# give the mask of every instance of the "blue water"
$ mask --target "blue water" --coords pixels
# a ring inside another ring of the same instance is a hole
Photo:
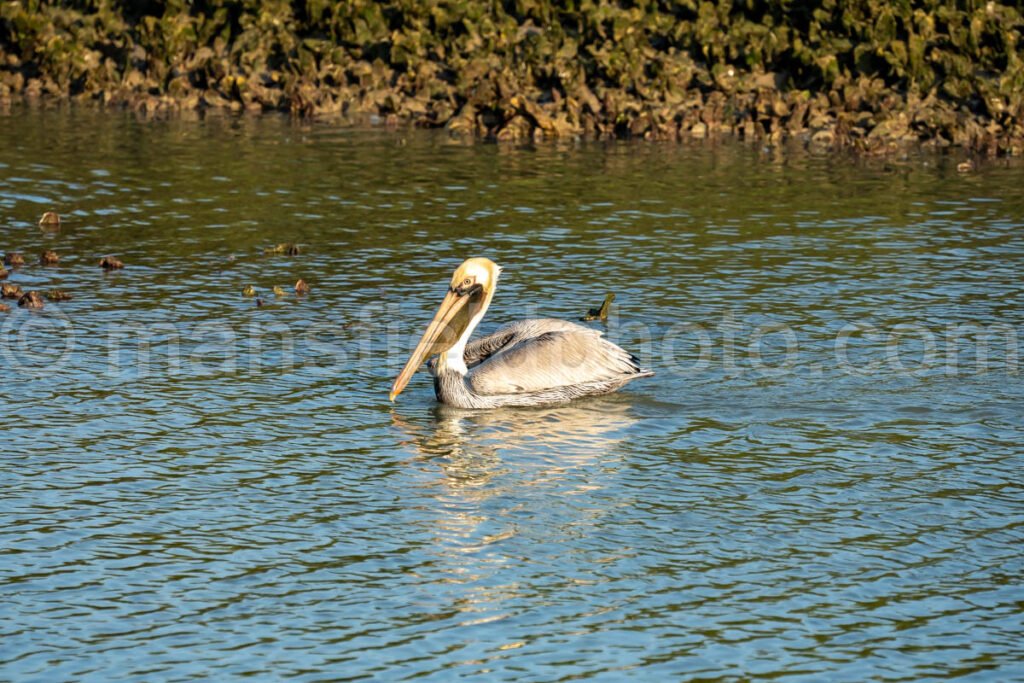
[[[361,130],[272,118],[142,121],[127,115],[17,109],[0,115],[0,250],[26,254],[6,283],[73,294],[71,301],[0,313],[4,449],[0,464],[0,680],[454,680],[475,675],[488,680],[1024,680],[1024,427],[1020,367],[1024,217],[1020,166],[995,162],[958,175],[955,155],[868,161],[767,152],[754,147],[629,144],[516,147],[458,142],[436,132]],[[387,391],[462,258],[486,255],[506,268],[483,328],[532,315],[577,319],[614,291],[617,305],[603,330],[658,373],[612,396],[542,409],[465,412],[437,407],[425,372],[391,405]],[[65,217],[59,231],[35,225],[46,209]],[[105,274],[97,263],[107,253],[123,259],[126,269]],[[59,266],[36,265],[43,248],[59,252]],[[278,243],[298,243],[297,256],[265,253]],[[313,289],[301,298],[292,289],[300,277]]]

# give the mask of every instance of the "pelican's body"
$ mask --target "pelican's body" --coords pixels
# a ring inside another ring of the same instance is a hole
[[[399,394],[425,359],[436,354],[438,358],[430,363],[437,399],[441,402],[459,408],[485,409],[506,406],[532,406],[564,402],[579,397],[613,392],[631,380],[653,375],[640,367],[636,358],[605,338],[596,330],[570,322],[552,319],[523,320],[507,325],[490,335],[471,343],[468,339],[490,305],[500,268],[488,259],[474,258],[466,261],[456,270],[444,302],[405,367],[396,379],[391,392],[392,401]]]

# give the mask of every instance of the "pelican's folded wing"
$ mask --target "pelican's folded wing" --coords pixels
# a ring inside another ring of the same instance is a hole
[[[469,343],[464,351],[464,363],[470,368],[476,366],[504,348],[517,337],[512,325],[506,326],[487,336]]]
[[[569,322],[536,320],[523,322],[530,328],[520,330],[509,343],[471,370],[467,379],[474,391],[483,395],[512,394],[543,391],[549,389],[627,377],[643,372],[634,356],[602,337],[598,331]]]

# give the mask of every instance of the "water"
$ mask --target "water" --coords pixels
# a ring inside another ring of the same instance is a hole
[[[755,148],[624,144],[523,148],[450,142],[442,133],[343,129],[277,119],[138,121],[128,115],[14,110],[0,116],[0,249],[21,250],[30,262],[9,278],[26,289],[66,289],[74,300],[0,315],[4,447],[0,465],[0,678],[9,680],[452,679],[480,674],[491,680],[784,678],[788,680],[1024,680],[1024,502],[1019,337],[1023,329],[1024,210],[1020,166],[996,164],[962,176],[953,157],[863,162],[774,155]],[[544,409],[468,413],[438,408],[424,373],[391,405],[386,392],[459,262],[469,255],[488,255],[506,268],[484,330],[528,314],[576,319],[612,291],[618,298],[606,331],[659,374],[612,396]],[[50,208],[66,217],[60,231],[42,231],[34,221]],[[96,264],[108,252],[125,260],[126,270],[105,274]],[[265,247],[299,242],[299,256],[264,255]],[[58,268],[33,265],[44,247],[62,255]],[[308,297],[290,293],[300,276],[313,286]],[[263,306],[241,292],[256,286]]]

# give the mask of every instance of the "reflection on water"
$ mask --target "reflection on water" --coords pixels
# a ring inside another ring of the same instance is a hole
[[[431,533],[430,552],[436,556],[433,568],[448,582],[465,588],[452,605],[461,617],[460,627],[511,619],[531,594],[531,588],[518,581],[493,583],[505,572],[537,563],[547,552],[555,563],[560,553],[575,554],[582,552],[579,543],[600,529],[602,518],[622,503],[598,492],[613,484],[622,465],[620,445],[634,421],[628,404],[597,400],[563,407],[475,412],[439,406],[430,411],[428,419],[420,425],[401,419],[397,410],[391,414],[395,425],[408,435],[416,454],[405,465],[422,473],[418,488],[423,500],[429,501],[420,510],[423,528]],[[544,520],[543,538],[536,535],[538,516]],[[524,644],[518,641],[505,646],[517,648]]]
[[[586,495],[602,490],[621,467],[622,443],[635,421],[629,404],[597,399],[559,407],[486,411],[467,411],[437,405],[430,413],[432,420],[420,427],[393,414],[394,425],[408,434],[415,454],[406,465],[423,472],[422,493],[435,496],[438,505],[436,522],[439,548],[446,548],[453,539],[474,537],[476,529],[498,525],[502,530],[485,538],[498,541],[516,534],[513,510],[499,508],[493,518],[485,514],[494,499],[508,501],[520,508],[532,499]],[[582,522],[573,515],[566,520],[574,527]]]
[[[963,176],[946,157],[865,162],[773,155],[758,149],[609,144],[533,148],[453,143],[442,134],[342,130],[270,117],[146,122],[118,114],[16,111],[0,115],[0,247],[31,257],[8,279],[26,289],[65,289],[74,300],[0,314],[4,448],[0,465],[0,677],[6,680],[217,679],[240,677],[450,680],[480,673],[497,680],[749,678],[799,676],[810,679],[1021,678],[1022,441],[1020,357],[1024,211],[1017,166],[995,164]],[[470,255],[488,255],[506,269],[483,330],[529,315],[576,319],[613,291],[618,305],[605,331],[658,373],[618,394],[559,407],[475,413],[437,407],[426,372],[392,406],[386,392],[455,266]],[[34,221],[49,208],[66,217],[59,230],[40,230]],[[303,245],[299,256],[266,255],[265,248],[285,241]],[[96,264],[105,253],[125,260],[125,270],[106,274]],[[34,265],[44,248],[59,252],[59,266]],[[300,276],[313,286],[305,298],[290,294]],[[240,293],[254,285],[263,306]]]
[[[446,471],[456,480],[461,479],[456,472],[473,470],[472,463],[500,459],[501,450],[526,450],[557,470],[589,462],[595,454],[611,451],[626,437],[628,428],[635,423],[629,404],[602,399],[537,409],[476,411],[462,410],[439,404],[432,409],[433,424],[422,429],[400,418],[397,409],[392,416],[395,425],[408,433],[416,450],[426,458],[444,458]],[[578,452],[576,457],[566,460],[564,454],[584,445],[591,447],[592,453]]]

